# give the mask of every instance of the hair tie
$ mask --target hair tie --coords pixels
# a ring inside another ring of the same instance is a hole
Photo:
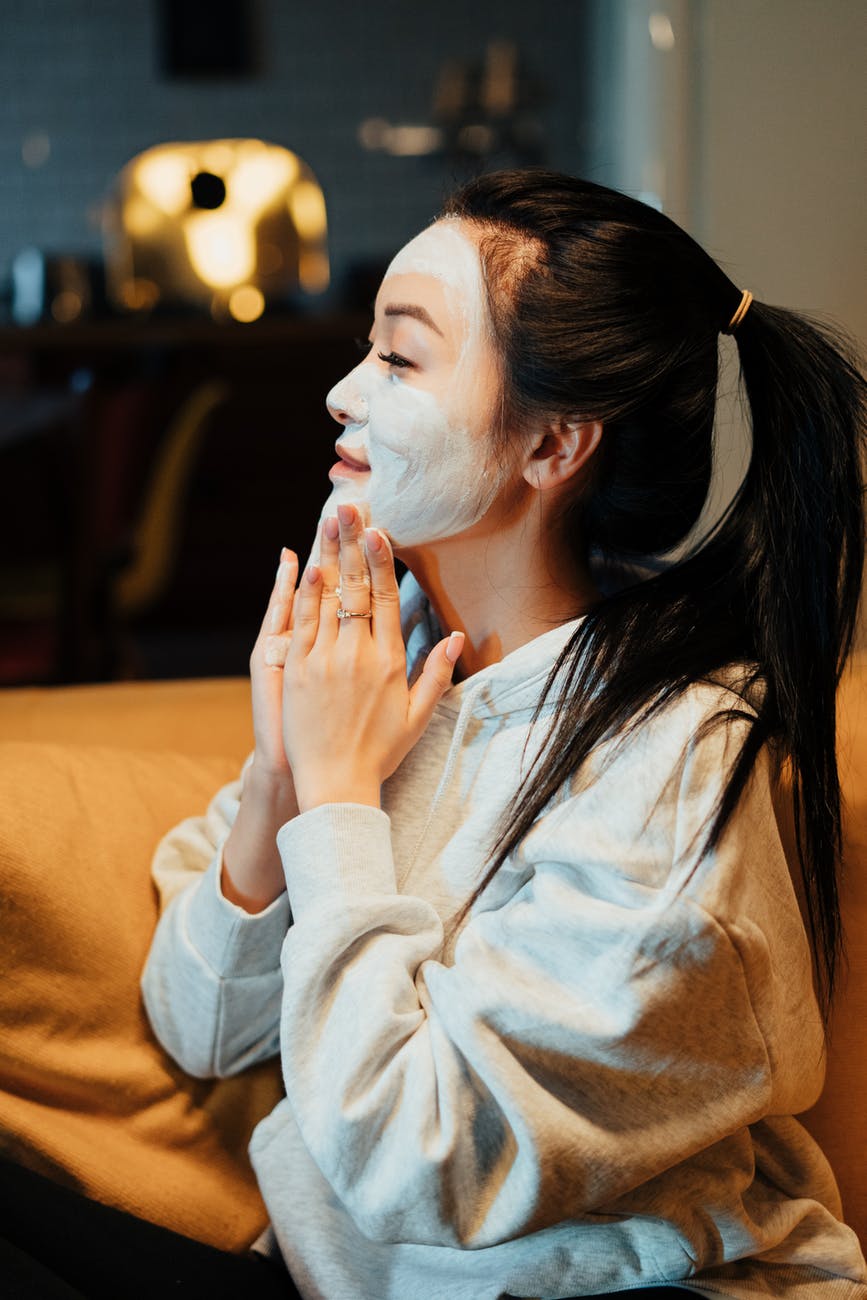
[[[733,334],[743,320],[753,300],[753,294],[748,290],[743,290],[741,299],[737,309],[728,324],[721,332],[725,334]]]

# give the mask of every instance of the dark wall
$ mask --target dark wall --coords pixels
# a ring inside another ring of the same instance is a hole
[[[435,87],[445,60],[481,64],[491,42],[513,42],[520,51],[522,108],[516,118],[534,140],[537,160],[568,170],[583,171],[594,150],[587,109],[594,0],[440,0],[435,4],[366,4],[304,0],[0,0],[0,278],[21,249],[100,256],[100,207],[119,170],[136,154],[159,142],[254,136],[291,148],[313,168],[326,194],[333,286],[316,320],[277,313],[251,326],[223,327],[205,319],[89,320],[24,328],[0,325],[0,682],[244,671],[282,543],[306,551],[324,497],[336,428],[323,409],[326,391],[357,359],[352,336],[366,333],[365,311],[376,289],[376,269],[433,216],[445,192],[475,167],[456,154],[403,158],[362,148],[358,127],[372,117],[399,124],[430,125]],[[215,376],[227,386],[228,396],[209,420],[188,485],[176,497],[183,510],[168,581],[147,606],[125,614],[117,584],[142,548],[133,543],[156,463],[189,394]],[[199,7],[210,25],[228,8],[249,18],[249,43],[237,68],[209,26],[202,52],[191,47],[189,26],[168,51],[161,15]],[[511,146],[478,161],[491,166],[530,160]],[[225,61],[220,73],[192,72],[200,52]],[[343,291],[351,272],[367,267],[350,302]]]
[[[24,245],[55,251],[99,250],[99,202],[118,171],[134,154],[161,141],[252,135],[290,147],[308,161],[325,189],[331,225],[331,252],[337,281],[354,260],[385,257],[429,219],[452,178],[453,166],[432,158],[398,158],[363,150],[356,139],[360,122],[375,116],[395,122],[427,123],[438,71],[445,59],[481,59],[489,40],[515,40],[543,100],[538,110],[550,163],[568,170],[580,169],[585,156],[586,0],[442,0],[425,4],[361,4],[338,0],[251,0],[253,75],[171,78],[164,75],[158,0],[0,0],[0,271]]]

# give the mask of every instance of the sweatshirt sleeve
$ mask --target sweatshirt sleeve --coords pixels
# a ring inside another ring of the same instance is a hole
[[[227,900],[221,892],[222,849],[239,807],[246,765],[242,777],[219,790],[204,816],[186,819],[166,835],[156,849],[152,871],[159,893],[162,912],[142,977],[142,992],[148,1017],[160,1043],[188,1073],[202,1078],[235,1074],[257,1062],[277,1054],[281,990],[280,949],[291,920],[287,895],[282,893],[264,912],[252,915]]]
[[[702,870],[722,873],[760,849],[750,808],[742,807],[716,853],[700,869],[697,857],[674,861],[679,845],[695,845],[699,817],[717,792],[722,771],[712,759],[685,765],[669,792],[629,817],[618,818],[624,788],[636,792],[619,764],[589,791],[569,796],[538,823],[521,848],[520,885],[506,902],[484,911],[484,894],[457,941],[452,965],[441,961],[443,926],[427,901],[397,892],[387,814],[355,805],[320,806],[283,827],[278,834],[295,920],[285,942],[282,1053],[288,1098],[306,1146],[362,1233],[375,1240],[480,1248],[590,1213],[616,1213],[619,1197],[756,1120],[768,1110],[772,1072],[739,945],[690,887]],[[639,842],[634,829],[644,815],[647,833]]]

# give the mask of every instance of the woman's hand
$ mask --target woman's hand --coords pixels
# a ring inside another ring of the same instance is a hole
[[[363,535],[358,511],[351,505],[340,505],[337,519],[327,519],[322,527],[320,565],[307,568],[295,597],[293,631],[283,672],[282,695],[283,746],[294,777],[300,811],[328,802],[356,802],[379,806],[381,786],[423,734],[438,700],[451,682],[454,665],[463,647],[463,633],[454,633],[431,650],[423,672],[411,690],[407,685],[405,648],[401,633],[398,589],[390,547],[381,533],[369,528]]]
[[[255,748],[254,765],[259,776],[292,783],[292,774],[283,743],[281,715],[282,674],[275,670],[285,659],[291,637],[292,612],[298,572],[298,559],[294,552],[283,548],[275,582],[250,660],[253,724]]]
[[[282,729],[282,673],[279,668],[289,644],[298,561],[294,553],[284,549],[267,609],[250,660],[253,723],[255,747],[252,764],[246,772],[239,809],[223,850],[222,891],[226,898],[250,912],[257,912],[268,906],[285,888],[282,866],[276,847],[276,835],[281,825],[299,813],[291,769],[284,747]]]

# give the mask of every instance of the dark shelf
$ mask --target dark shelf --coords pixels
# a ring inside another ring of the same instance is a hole
[[[26,657],[32,653],[34,677],[56,681],[99,680],[116,676],[181,676],[243,669],[263,614],[281,545],[304,551],[312,540],[322,503],[330,490],[327,475],[339,430],[324,407],[327,392],[359,359],[354,340],[369,328],[367,315],[333,314],[266,318],[252,324],[218,324],[206,319],[92,320],[66,326],[0,327],[0,388],[13,436],[0,441],[0,577],[6,573],[7,591],[0,590],[0,638],[20,680],[27,680]],[[131,561],[131,543],[158,463],[189,397],[217,380],[224,394],[207,419],[193,462],[170,510],[178,511],[169,571],[155,598],[132,614],[123,614],[115,597],[117,578]],[[11,592],[25,590],[36,571],[59,595],[42,631],[17,625],[9,613]]]
[[[188,347],[214,349],[260,348],[295,342],[335,342],[351,340],[368,331],[370,323],[369,313],[339,313],[341,314],[267,316],[245,325],[235,322],[217,323],[205,317],[151,317],[147,319],[117,318],[84,321],[66,325],[43,323],[30,326],[0,325],[0,352],[12,350],[22,352],[139,350]]]

